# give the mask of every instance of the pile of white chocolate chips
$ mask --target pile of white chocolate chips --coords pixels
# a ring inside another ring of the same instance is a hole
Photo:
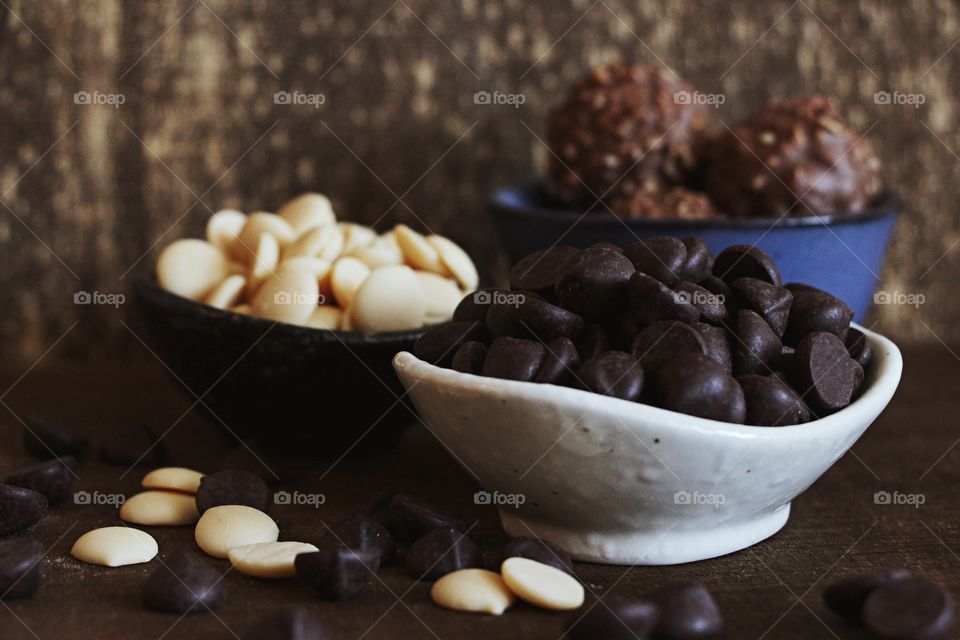
[[[206,227],[206,239],[180,239],[165,247],[158,260],[157,275],[160,286],[171,292],[219,308],[281,322],[324,329],[373,332],[415,329],[449,320],[463,295],[478,288],[477,270],[466,252],[447,238],[436,235],[423,236],[402,223],[383,235],[366,226],[336,220],[330,201],[319,193],[305,193],[284,204],[276,213],[258,212],[248,214],[227,208],[212,215]]]

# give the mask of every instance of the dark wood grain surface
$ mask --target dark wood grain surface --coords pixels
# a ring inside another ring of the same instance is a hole
[[[904,565],[941,581],[960,596],[960,522],[956,519],[960,487],[956,382],[960,361],[944,349],[908,349],[903,382],[891,405],[852,450],[795,502],[789,524],[774,537],[747,550],[713,560],[672,567],[618,567],[577,563],[576,571],[589,591],[587,604],[633,597],[672,580],[693,579],[707,583],[723,608],[730,639],[791,638],[866,638],[865,634],[834,618],[819,600],[823,584],[845,575]],[[282,605],[297,604],[317,612],[329,624],[332,638],[559,639],[567,616],[518,606],[500,618],[460,614],[436,608],[429,600],[429,584],[412,582],[399,567],[384,568],[378,581],[356,599],[341,604],[324,603],[296,581],[261,581],[229,571],[224,578],[230,597],[216,616],[202,612],[185,617],[146,611],[140,604],[139,586],[158,563],[111,569],[84,565],[68,555],[75,538],[91,528],[118,523],[113,507],[68,505],[55,508],[32,532],[47,548],[44,584],[32,600],[0,603],[0,638],[16,638],[234,638],[265,612]],[[264,460],[282,478],[277,489],[324,494],[323,506],[277,506],[274,511],[283,539],[317,540],[328,525],[363,509],[379,490],[405,490],[421,494],[472,524],[471,535],[485,545],[502,538],[494,509],[473,504],[474,485],[423,427],[412,427],[395,452],[352,462]],[[188,410],[191,404],[160,368],[54,366],[0,376],[7,410],[0,419],[0,466],[7,471],[30,461],[22,451],[19,416],[40,410],[69,418],[92,433],[102,434],[112,425],[143,419],[162,430]],[[164,438],[173,462],[207,469],[237,442],[192,410]],[[144,471],[87,461],[78,468],[78,490],[133,494]],[[148,529],[158,540],[162,554],[194,547],[191,527]],[[877,490],[923,496],[920,507],[875,504]],[[220,570],[228,572],[227,561],[210,560]],[[303,428],[337,428],[321,421]]]
[[[960,7],[948,1],[714,0],[433,0],[4,0],[0,5],[0,303],[0,351],[30,362],[66,333],[81,312],[71,303],[75,291],[126,292],[131,269],[150,268],[160,246],[179,236],[198,235],[211,211],[227,206],[273,209],[293,193],[312,188],[329,193],[343,216],[384,227],[400,221],[428,227],[463,243],[489,273],[504,268],[495,227],[483,204],[494,187],[536,179],[546,152],[541,142],[545,112],[560,100],[567,84],[590,67],[619,59],[637,60],[675,71],[705,93],[722,93],[726,99],[713,118],[714,128],[730,125],[771,98],[818,92],[837,97],[853,122],[875,141],[890,187],[903,193],[909,210],[898,226],[881,288],[926,296],[924,306],[888,305],[878,308],[879,330],[902,340],[956,343],[960,225],[957,209],[960,141],[957,83]],[[82,310],[91,319],[72,330],[54,357],[82,359],[139,353],[111,307]],[[520,108],[474,104],[473,94],[481,90],[524,95]],[[324,94],[322,107],[273,104],[276,91]],[[123,95],[120,106],[75,104],[75,92]],[[922,106],[875,103],[877,91],[924,96]]]

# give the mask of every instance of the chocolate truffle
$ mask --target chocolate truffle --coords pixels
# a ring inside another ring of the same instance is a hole
[[[723,213],[716,209],[707,196],[681,187],[674,187],[665,192],[650,193],[642,191],[636,191],[629,195],[619,194],[609,201],[609,210],[622,217],[636,219],[702,219],[722,217]]]

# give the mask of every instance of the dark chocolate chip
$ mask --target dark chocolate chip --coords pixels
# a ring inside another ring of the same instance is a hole
[[[454,354],[462,343],[470,341],[482,341],[484,337],[484,324],[477,322],[454,322],[440,325],[428,331],[419,337],[414,345],[414,355],[427,362],[440,366],[449,367]]]
[[[718,296],[722,296],[725,301],[730,301],[732,298],[732,290],[729,284],[713,275],[708,275],[707,277],[697,283],[697,284]]]
[[[654,603],[642,600],[632,602],[614,603],[608,604],[604,603],[598,604],[582,614],[575,614],[567,623],[565,636],[573,640],[642,640],[648,638],[655,627],[659,616],[659,609]]]
[[[713,293],[700,285],[690,282],[681,282],[675,286],[675,291],[698,310],[703,321],[718,325],[728,318],[728,312],[725,296]]]
[[[954,603],[949,593],[935,582],[920,578],[909,578],[901,580],[895,580],[879,586],[867,597],[862,610],[862,619],[866,628],[881,638],[896,640],[933,640],[945,637],[954,619]]]
[[[635,272],[628,284],[628,295],[631,315],[636,325],[640,328],[658,320],[677,320],[688,323],[695,323],[699,318],[701,312],[683,297],[656,280],[640,272]]]
[[[595,324],[587,324],[578,336],[574,339],[581,361],[588,360],[605,351],[610,350],[611,346],[611,341],[607,331],[600,326]]]
[[[6,540],[0,540],[0,599],[28,598],[33,596],[39,588],[42,577],[44,548],[39,541],[27,538],[14,538]]]
[[[757,426],[784,426],[804,423],[810,421],[810,412],[803,401],[794,390],[777,377],[757,375],[745,375],[737,378],[744,393],[747,409],[745,424]]]
[[[463,343],[457,350],[452,358],[451,367],[458,372],[480,375],[483,365],[487,352],[487,348],[485,344],[475,341],[469,341]]]
[[[25,448],[30,455],[43,460],[69,455],[79,456],[86,450],[89,444],[88,437],[63,423],[47,416],[32,414],[25,417],[24,442]]]
[[[5,536],[29,528],[41,520],[47,514],[48,504],[46,499],[41,493],[20,487],[6,484],[0,486],[0,536]]]
[[[510,302],[496,303],[491,304],[486,319],[486,325],[494,336],[507,336],[521,338],[534,338],[540,341],[549,341],[556,337],[572,337],[578,334],[583,326],[583,319],[578,315],[568,310],[522,292],[514,292],[515,299]]]
[[[686,248],[686,257],[682,271],[681,279],[695,283],[699,283],[710,276],[711,258],[706,244],[698,238],[694,237],[688,237],[683,239],[683,243]]]
[[[782,353],[782,344],[779,338],[766,321],[753,311],[744,309],[739,311],[737,318],[737,340],[735,344],[735,351],[734,370],[737,376],[753,374],[767,375],[772,372]]]
[[[484,323],[490,305],[496,300],[506,300],[509,292],[503,289],[495,288],[483,288],[468,294],[460,301],[453,314],[453,322],[473,322]]]
[[[712,270],[712,274],[730,284],[739,278],[746,277],[756,278],[779,287],[782,283],[780,272],[773,260],[764,252],[758,248],[750,245],[734,245],[723,250],[715,259]]]
[[[664,640],[682,640],[711,637],[720,634],[723,630],[723,619],[719,608],[709,591],[700,583],[682,583],[663,587],[651,593],[649,597],[658,608],[659,616],[653,635]]]
[[[628,245],[624,249],[624,254],[633,264],[636,270],[649,276],[670,287],[680,280],[684,275],[687,262],[687,249],[683,241],[677,238],[668,236],[651,238]]]
[[[539,370],[543,362],[546,352],[544,346],[538,342],[508,337],[499,337],[493,341],[487,352],[482,371],[482,375],[491,377],[524,381],[531,381]]]
[[[598,242],[591,245],[587,249],[606,249],[622,253],[624,249],[618,245],[611,242]]]
[[[739,383],[724,370],[723,366],[706,356],[699,354],[685,354],[661,366],[653,375],[654,395],[660,407],[704,418],[734,423],[743,423],[746,415],[746,405],[744,395]]]
[[[326,600],[338,601],[350,598],[362,591],[370,582],[378,569],[379,553],[372,550],[333,548],[299,554],[295,558],[294,563],[297,576],[301,578]]]
[[[66,456],[58,460],[51,460],[20,469],[7,476],[6,480],[8,484],[30,489],[44,495],[49,505],[56,505],[69,498],[72,494],[74,475],[73,469],[76,463],[72,456]]]
[[[333,526],[324,536],[321,540],[320,548],[330,548],[341,547],[373,551],[378,554],[380,567],[394,561],[396,554],[396,545],[392,535],[385,527],[370,517],[362,515],[358,515],[347,519]]]
[[[872,358],[873,352],[872,347],[870,342],[862,332],[854,327],[850,327],[845,342],[848,352],[853,359],[865,369],[867,368]]]
[[[226,590],[219,571],[195,553],[187,551],[175,551],[145,580],[142,589],[142,600],[148,608],[160,611],[175,613],[200,613],[214,610],[222,606],[226,600]]]
[[[643,389],[644,377],[644,370],[639,361],[630,354],[618,351],[607,351],[585,362],[577,373],[578,386],[589,391],[603,395],[633,401],[638,399]]]
[[[318,615],[303,608],[290,606],[275,610],[262,617],[243,634],[243,640],[326,640],[331,637]]]
[[[786,328],[789,314],[793,298],[793,294],[788,290],[754,278],[741,278],[734,281],[731,285],[733,291],[735,304],[740,309],[749,309],[755,312],[766,321],[778,337],[782,336]]]
[[[707,354],[706,342],[699,331],[690,325],[675,321],[658,321],[643,329],[637,336],[632,346],[632,353],[639,361],[647,374],[652,374],[664,363],[682,354],[689,353]]]
[[[245,505],[268,513],[273,498],[270,487],[257,475],[247,471],[234,469],[215,472],[203,476],[196,494],[196,504],[198,511],[202,514],[208,509],[218,506],[227,505]]]
[[[818,331],[826,331],[835,335],[842,341],[846,339],[853,313],[851,309],[843,302],[837,298],[826,293],[818,291],[796,291],[783,338],[785,343],[795,347],[805,336]]]
[[[420,580],[434,581],[447,574],[457,570],[483,566],[483,552],[464,532],[449,526],[432,530],[412,544],[406,555],[406,567],[409,575]]]
[[[560,245],[541,250],[527,256],[516,263],[510,271],[509,280],[512,289],[534,291],[549,299],[553,299],[556,285],[570,260],[582,252],[577,248]]]
[[[625,305],[627,283],[635,270],[630,260],[623,254],[605,249],[590,249],[584,251],[572,259],[566,266],[556,286],[556,294],[560,305],[586,319],[599,320],[616,315]]]
[[[430,531],[437,528],[448,527],[463,531],[466,526],[463,521],[440,512],[437,508],[423,500],[412,495],[399,493],[392,496],[389,502],[389,521],[378,520],[388,528],[396,540],[405,544],[409,544],[417,540]]]
[[[726,329],[716,326],[704,323],[698,323],[693,325],[701,334],[704,340],[706,349],[705,353],[712,359],[723,366],[728,373],[731,373],[733,369],[733,361],[730,343],[731,342]]]
[[[167,458],[167,450],[161,434],[157,433],[152,427],[141,423],[135,423],[114,428],[110,434],[103,439],[99,452],[101,460],[108,464],[127,466],[135,465],[140,466],[160,466]]]
[[[569,338],[559,337],[549,342],[546,346],[546,354],[543,362],[534,380],[535,382],[559,385],[570,385],[574,379],[574,373],[579,367],[581,363],[577,348]]]
[[[272,464],[270,454],[258,448],[254,449],[247,443],[233,448],[223,455],[216,467],[217,470],[233,470],[240,469],[255,474],[270,485],[275,485],[281,480],[274,472],[278,465]]]
[[[836,411],[849,405],[854,393],[863,379],[863,369],[849,355],[843,342],[833,334],[823,331],[808,334],[797,346],[795,355],[790,358],[790,367],[788,371],[792,385],[819,416]]]
[[[849,577],[832,582],[823,591],[823,599],[828,608],[836,614],[855,624],[862,624],[862,609],[867,598],[877,587],[890,582],[911,578],[911,573],[903,569],[895,569],[872,575],[861,575]]]
[[[509,540],[501,547],[497,548],[489,557],[485,557],[485,565],[492,571],[499,572],[503,561],[512,557],[524,557],[551,566],[572,575],[574,575],[572,558],[564,551],[549,541],[531,537],[517,537]]]

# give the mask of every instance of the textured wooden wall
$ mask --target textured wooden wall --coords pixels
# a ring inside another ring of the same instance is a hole
[[[482,205],[492,187],[533,178],[545,153],[539,141],[545,110],[560,98],[565,84],[591,66],[621,58],[668,66],[706,92],[722,92],[727,98],[715,117],[729,124],[772,97],[819,91],[840,98],[854,124],[871,129],[891,185],[905,195],[910,211],[899,223],[882,288],[926,296],[923,306],[881,306],[878,327],[902,340],[960,342],[957,325],[960,225],[957,209],[960,136],[956,87],[960,65],[960,9],[949,0],[884,1],[543,0],[369,0],[2,0],[0,15],[0,351],[9,359],[33,360],[56,343],[49,357],[109,357],[141,353],[121,323],[130,309],[73,305],[74,291],[124,292],[135,273],[150,266],[164,242],[200,232],[208,213],[221,207],[271,208],[301,189],[330,193],[343,216],[369,222],[425,221],[432,229],[463,242],[489,270],[503,269],[495,230]],[[476,90],[523,93],[521,108],[473,104]],[[882,90],[924,95],[923,106],[876,105],[873,94]],[[274,104],[276,91],[324,94],[323,106]],[[122,106],[75,104],[77,91],[123,94]]]

